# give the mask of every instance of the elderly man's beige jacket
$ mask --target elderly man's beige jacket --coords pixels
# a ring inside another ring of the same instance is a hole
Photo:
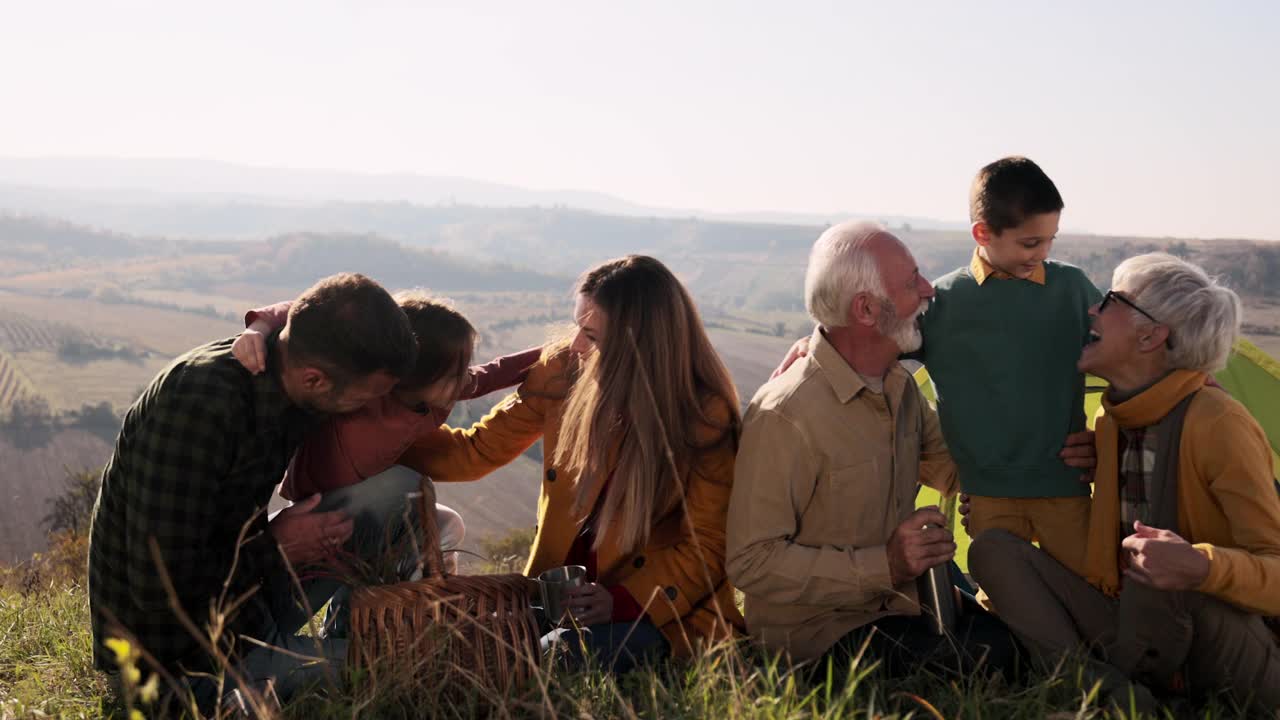
[[[920,613],[914,582],[891,586],[886,546],[892,532],[912,511],[918,483],[952,494],[957,485],[957,472],[944,444],[937,416],[906,369],[896,363],[886,377],[882,394],[872,391],[825,338],[815,330],[808,355],[758,391],[746,415],[736,465],[727,530],[728,573],[732,582],[745,593],[747,629],[772,649],[789,651],[796,661],[818,657],[848,632],[884,616]]]

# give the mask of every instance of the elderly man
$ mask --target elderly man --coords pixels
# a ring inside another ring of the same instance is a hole
[[[1098,464],[1083,579],[1031,545],[996,529],[980,534],[970,550],[971,570],[1019,637],[1040,660],[1051,664],[1070,652],[1091,652],[1089,684],[1096,682],[1123,707],[1132,699],[1145,711],[1155,707],[1151,692],[1229,693],[1236,702],[1266,709],[1280,707],[1280,650],[1262,618],[1280,615],[1280,501],[1274,488],[1269,448],[1262,430],[1241,404],[1210,382],[1210,373],[1224,367],[1240,330],[1240,300],[1197,267],[1169,255],[1151,254],[1130,258],[1115,269],[1112,289],[1092,311],[1093,340],[1083,351],[1078,367],[1110,381],[1097,427]]]
[[[805,281],[806,307],[818,324],[807,355],[759,390],[747,412],[737,460],[727,528],[728,571],[731,581],[745,593],[747,627],[768,646],[803,661],[829,654],[837,662],[855,656],[865,643],[891,674],[901,674],[923,662],[935,661],[953,669],[968,669],[985,655],[990,666],[1009,667],[1015,655],[1015,643],[1000,622],[982,611],[967,613],[952,637],[938,636],[921,616],[915,581],[929,568],[952,560],[956,547],[950,532],[940,527],[945,519],[936,508],[913,509],[919,483],[953,493],[958,474],[943,442],[937,417],[898,358],[922,344],[917,322],[935,292],[906,247],[885,229],[870,223],[845,223],[826,230],[813,247]]]

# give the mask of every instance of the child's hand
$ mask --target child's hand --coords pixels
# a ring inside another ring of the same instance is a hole
[[[237,337],[232,346],[232,352],[235,358],[249,371],[253,374],[258,374],[266,370],[266,350],[264,334],[251,326]]]
[[[970,503],[970,499],[968,493],[960,493],[958,497],[958,507],[957,511],[960,517],[960,522],[966,533],[972,538],[972,533],[969,527],[969,515],[971,510]]]
[[[781,375],[796,361],[808,355],[810,338],[805,337],[796,341],[789,350],[781,363],[773,372],[770,377],[771,380]]]

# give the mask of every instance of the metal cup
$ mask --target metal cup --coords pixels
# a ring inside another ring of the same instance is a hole
[[[943,562],[929,569],[917,579],[917,589],[922,612],[931,629],[938,635],[946,635],[955,629],[957,614],[954,586],[951,580],[949,562]],[[927,527],[940,527],[930,523]]]
[[[567,592],[569,588],[581,586],[585,584],[586,567],[577,565],[556,567],[541,573],[538,578],[544,611],[549,622],[553,625],[558,625],[562,622],[567,611]]]

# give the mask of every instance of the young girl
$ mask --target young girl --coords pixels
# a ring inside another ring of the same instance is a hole
[[[443,423],[457,400],[478,397],[521,382],[541,352],[538,347],[497,359],[483,366],[469,367],[477,334],[467,319],[453,307],[420,291],[403,291],[394,297],[409,318],[419,345],[414,371],[387,396],[355,412],[329,418],[306,439],[290,463],[280,495],[295,501],[357,483],[392,467],[417,436]],[[245,318],[247,328],[233,344],[233,354],[250,372],[259,373],[265,368],[265,336],[284,325],[291,303],[284,302],[249,311]],[[460,515],[449,507],[437,504],[437,519],[443,550],[453,550],[460,545],[466,530]]]
[[[539,438],[544,439],[544,470],[538,510],[538,527],[526,573],[531,576],[564,564],[585,565],[589,583],[570,592],[568,607],[582,635],[565,644],[571,659],[580,661],[583,646],[620,672],[646,656],[689,655],[700,642],[729,638],[743,623],[725,575],[725,526],[740,421],[737,396],[728,372],[712,348],[689,293],[664,265],[649,256],[626,256],[589,270],[577,284],[575,315],[578,331],[572,342],[548,350],[517,391],[469,430],[432,429],[423,434],[399,461],[440,481],[473,480],[514,459]],[[572,631],[561,629],[549,634],[544,644]]]

